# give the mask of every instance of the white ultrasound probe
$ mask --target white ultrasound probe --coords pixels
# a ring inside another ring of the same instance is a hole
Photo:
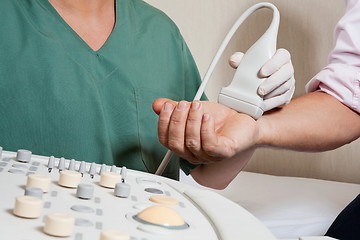
[[[243,57],[235,73],[233,80],[229,86],[222,88],[218,97],[218,102],[235,110],[249,115],[255,119],[257,119],[264,113],[264,107],[263,98],[257,94],[259,85],[265,80],[259,76],[259,72],[262,66],[274,55],[276,50],[277,36],[280,19],[280,15],[278,10],[273,4],[264,2],[256,4],[245,11],[237,20],[223,41],[212,62],[193,100],[200,100],[200,99],[211,76],[223,52],[234,34],[242,23],[255,11],[262,8],[268,8],[273,10],[273,18],[271,23],[266,31],[247,51]],[[161,176],[173,153],[169,150],[165,156],[155,174]]]

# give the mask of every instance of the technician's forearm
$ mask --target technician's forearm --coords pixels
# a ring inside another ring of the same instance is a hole
[[[290,149],[300,151],[324,151],[334,149],[350,142],[360,137],[360,115],[341,103],[333,97],[325,93],[319,92],[315,92],[300,97],[294,100],[282,109],[269,112],[258,120],[260,136],[257,142],[259,146],[269,146]]]

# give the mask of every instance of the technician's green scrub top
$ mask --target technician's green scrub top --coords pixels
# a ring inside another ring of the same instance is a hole
[[[156,98],[165,97],[177,100],[185,99],[191,101],[197,90],[200,80],[197,68],[189,51],[175,24],[160,11],[139,0],[116,0],[116,25],[110,37],[100,50],[94,51],[68,26],[47,0],[1,0],[0,12],[0,145],[6,150],[15,151],[20,148],[31,150],[35,154],[59,157],[126,167],[154,173],[167,150],[157,140],[157,116],[152,110],[152,103]],[[178,178],[179,160],[173,158],[164,175],[173,178]]]

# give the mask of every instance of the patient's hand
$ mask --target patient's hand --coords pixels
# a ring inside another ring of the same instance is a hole
[[[216,103],[205,101],[195,101],[191,103],[184,101],[178,103],[168,99],[157,99],[153,104],[154,111],[159,115],[158,130],[159,141],[166,147],[171,150],[176,154],[194,164],[202,163],[207,164],[217,162],[234,157],[237,154],[252,147],[255,143],[258,136],[258,128],[255,120],[247,115],[238,113],[232,109]]]

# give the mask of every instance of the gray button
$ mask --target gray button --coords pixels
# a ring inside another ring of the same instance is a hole
[[[89,184],[79,184],[77,188],[77,192],[76,193],[77,197],[84,199],[91,199],[93,196],[94,190],[94,186]]]
[[[51,206],[51,202],[48,201],[44,203],[44,208],[50,208]]]
[[[153,194],[163,194],[163,191],[160,190],[155,188],[146,188],[145,191]]]
[[[73,210],[77,212],[86,213],[93,213],[94,211],[95,210],[87,206],[79,205],[74,205],[70,208]]]
[[[96,229],[102,230],[101,229],[103,228],[103,226],[102,222],[96,222]]]
[[[76,226],[85,227],[92,227],[94,224],[90,221],[86,219],[84,219],[76,218],[75,220],[75,224]]]
[[[32,196],[36,197],[40,199],[42,199],[43,195],[43,190],[41,188],[31,187],[26,187],[25,190],[25,195],[28,196]]]
[[[7,166],[8,163],[6,162],[0,162],[0,166],[3,167]]]
[[[17,152],[17,156],[16,157],[17,161],[22,162],[30,162],[31,158],[32,152],[27,150],[21,149],[20,148]]]
[[[32,162],[32,165],[35,166],[40,166],[40,162],[34,161],[36,162]]]
[[[131,199],[132,201],[136,202],[137,201],[137,197],[133,195],[132,194]]]
[[[161,185],[161,182],[155,181],[157,180],[141,177],[136,179],[137,183],[141,185],[145,185],[150,187],[151,186],[157,186]]]
[[[23,164],[16,163],[12,165],[12,167],[22,169],[28,169],[28,166]]]
[[[34,172],[38,170],[38,168],[33,166],[29,168],[29,171],[34,171]]]
[[[169,191],[165,191],[165,195],[167,196],[171,196],[171,193]]]
[[[82,240],[83,239],[82,235],[83,237],[82,233],[76,233],[75,236],[75,240]],[[75,223],[76,225],[76,222]]]
[[[35,174],[35,172],[28,172],[27,171],[26,176],[32,175],[30,174]]]
[[[96,202],[94,203],[100,203],[101,201],[102,200],[98,197],[95,197],[94,201]]]
[[[130,194],[130,189],[131,189],[129,184],[123,183],[117,183],[115,186],[114,195],[118,197],[125,198],[127,198]]]
[[[2,161],[6,162],[10,162],[11,160],[11,158],[3,158]]]
[[[50,197],[57,197],[58,193],[57,191],[52,191],[50,195],[52,196]]]
[[[19,169],[11,169],[7,171],[14,174],[25,174],[25,172]]]
[[[101,216],[103,215],[103,210],[101,209],[96,209],[96,215]]]
[[[185,204],[183,202],[179,202],[179,206],[183,208],[185,208]]]
[[[0,166],[0,172],[2,172],[4,168],[1,168]]]

